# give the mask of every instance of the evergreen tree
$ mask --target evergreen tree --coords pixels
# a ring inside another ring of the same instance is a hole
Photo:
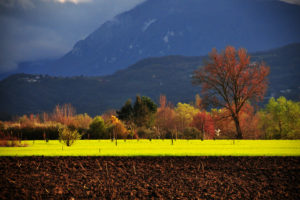
[[[118,111],[117,110],[117,115],[118,119],[119,119],[127,123],[130,123],[133,119],[133,112],[132,103],[130,99],[128,99],[122,108]]]
[[[133,109],[133,113],[134,119],[135,124],[140,127],[144,126],[148,127],[152,125],[154,121],[154,114],[155,114],[157,110],[157,106],[149,97],[141,96],[143,97],[137,96],[136,99]]]

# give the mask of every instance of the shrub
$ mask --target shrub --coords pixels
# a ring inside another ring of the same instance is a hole
[[[45,139],[44,136],[44,132],[45,134],[47,139],[53,140],[59,138],[58,131],[58,125],[52,125],[50,126],[32,127],[19,127],[15,126],[9,127],[4,131],[6,134],[10,134],[23,140],[41,140]]]
[[[18,140],[18,138],[10,135],[6,135],[2,132],[0,130],[0,146],[3,147],[23,147],[28,145],[24,144],[21,144],[21,140]]]
[[[60,128],[59,131],[59,141],[64,143],[68,146],[71,146],[76,140],[81,138],[81,136],[78,132],[77,130],[71,130],[68,128],[63,127],[65,128]]]
[[[183,139],[185,138],[183,134],[182,133],[182,132],[174,130],[168,130],[167,132],[166,130],[164,137],[162,138],[169,139]]]
[[[90,137],[90,138],[95,139],[103,139],[108,138],[108,136],[105,125],[103,118],[100,116],[96,116],[93,120],[89,127],[88,133]]]
[[[189,128],[185,128],[183,132],[184,138],[187,139],[199,139],[203,140],[203,133],[196,128],[192,127],[187,127]]]
[[[142,127],[141,127],[137,129],[137,134],[139,138],[150,139],[152,139],[156,137],[155,131],[152,130],[148,128]]]

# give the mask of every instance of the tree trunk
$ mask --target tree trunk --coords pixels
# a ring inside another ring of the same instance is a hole
[[[114,134],[114,136],[116,147],[117,145],[117,134],[115,130],[113,130]]]
[[[236,138],[239,139],[243,139],[242,132],[240,125],[238,116],[233,116],[233,119],[235,123],[237,135]]]
[[[280,119],[279,121],[279,128],[280,136],[282,136],[282,124]]]

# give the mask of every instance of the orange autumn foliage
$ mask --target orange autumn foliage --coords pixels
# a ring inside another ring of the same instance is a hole
[[[258,114],[255,113],[253,106],[250,105],[252,104],[246,103],[245,105],[239,113],[239,117],[241,129],[243,133],[243,137],[246,139],[258,139],[261,137],[259,128],[258,123],[259,123],[259,119]],[[233,120],[230,116],[230,112],[227,110],[223,108],[224,109],[214,110],[212,112],[212,117],[215,124],[215,128],[220,130],[220,134],[219,138],[225,138],[223,139],[231,138],[235,138],[236,130],[235,124]]]
[[[167,106],[167,103],[166,96],[162,95],[160,97],[160,106],[157,110],[156,117],[156,125],[160,133],[163,134],[162,136],[166,134],[166,132],[173,130],[176,128],[176,122],[175,120],[176,114],[170,103]]]

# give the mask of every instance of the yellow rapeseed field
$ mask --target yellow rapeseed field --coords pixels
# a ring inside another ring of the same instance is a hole
[[[117,140],[117,146],[115,141],[107,140],[78,140],[70,147],[65,146],[57,140],[50,140],[47,144],[44,140],[28,141],[21,141],[27,145],[27,147],[0,147],[0,156],[300,156],[300,140],[203,140],[174,140],[172,145],[172,140],[163,140]]]

